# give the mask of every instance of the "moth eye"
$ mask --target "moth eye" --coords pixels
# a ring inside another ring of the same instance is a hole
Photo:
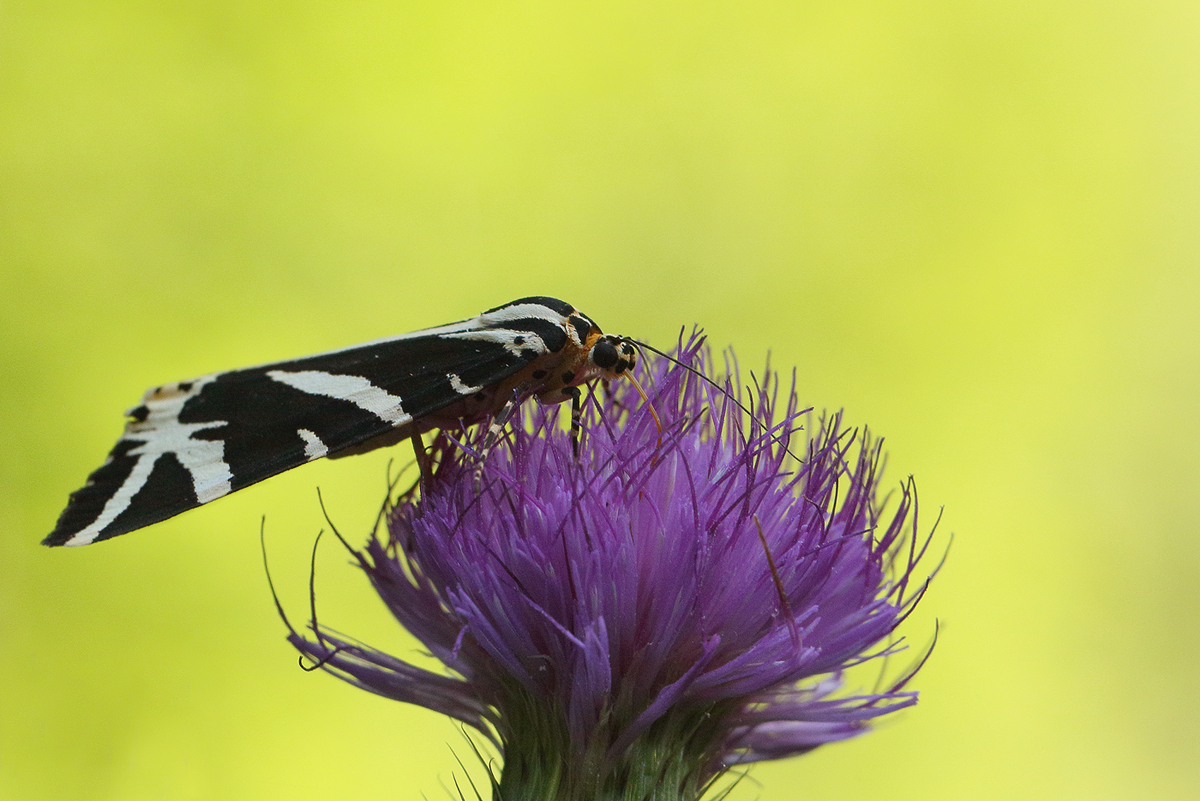
[[[594,364],[602,369],[609,369],[616,365],[620,358],[617,350],[612,343],[606,340],[602,339],[593,346],[591,353],[591,359]]]

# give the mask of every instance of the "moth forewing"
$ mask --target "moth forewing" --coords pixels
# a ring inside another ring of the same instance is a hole
[[[578,385],[595,377],[617,377],[632,367],[637,355],[626,339],[603,335],[593,321],[563,301],[545,297],[522,298],[459,322],[306,357],[220,373],[154,388],[132,409],[124,432],[105,462],[71,498],[44,545],[81,545],[109,538],[160,521],[317,458],[362,453],[432,429],[472,425],[531,395],[548,404],[578,397]]]

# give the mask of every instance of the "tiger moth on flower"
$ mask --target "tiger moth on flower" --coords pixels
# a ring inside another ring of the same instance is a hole
[[[616,379],[631,372],[638,352],[627,338],[604,334],[592,320],[569,304],[550,297],[525,297],[463,321],[302,358],[213,374],[148,389],[140,404],[128,410],[125,430],[105,461],[70,498],[45,546],[85,545],[156,523],[318,458],[354,455],[411,438],[420,451],[420,435],[432,429],[470,426],[490,417],[494,423],[489,435],[494,440],[513,410],[530,396],[548,404],[571,400],[576,419],[580,408],[580,385],[596,379]]]
[[[588,434],[577,457],[553,407],[523,406],[505,441],[485,452],[485,481],[477,488],[471,454],[483,444],[478,429],[458,443],[443,435],[432,446],[436,469],[417,494],[405,495],[355,558],[395,618],[447,667],[449,675],[431,672],[310,623],[311,635],[288,626],[292,644],[328,672],[383,697],[425,706],[477,729],[500,753],[503,768],[492,769],[494,799],[677,801],[699,799],[730,766],[796,755],[867,731],[873,720],[918,702],[907,684],[924,660],[873,690],[847,690],[850,669],[902,649],[892,633],[920,600],[934,572],[919,569],[932,536],[917,533],[917,498],[910,478],[886,504],[882,498],[880,440],[844,427],[840,413],[818,419],[799,406],[794,389],[768,370],[758,387],[744,393],[715,378],[703,340],[693,336],[669,359],[643,361],[649,405],[620,383],[610,398],[587,403],[583,420]]]

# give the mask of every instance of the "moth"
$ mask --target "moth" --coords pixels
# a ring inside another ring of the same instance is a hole
[[[130,410],[124,432],[104,462],[70,498],[53,532],[42,541],[47,546],[84,545],[148,526],[315,459],[362,453],[415,437],[431,429],[473,425],[491,417],[498,432],[519,403],[533,396],[545,404],[572,400],[574,430],[578,432],[581,383],[627,376],[638,362],[633,340],[604,333],[590,318],[563,301],[543,296],[519,299],[458,322],[302,358],[207,375],[153,388]]]

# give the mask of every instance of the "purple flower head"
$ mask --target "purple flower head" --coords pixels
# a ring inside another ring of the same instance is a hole
[[[916,499],[910,479],[884,510],[879,491],[880,442],[842,426],[840,414],[819,419],[799,409],[794,390],[769,370],[755,389],[739,394],[735,361],[725,390],[696,376],[712,374],[711,355],[695,335],[675,353],[682,365],[660,358],[645,360],[641,380],[661,423],[626,381],[608,399],[593,395],[583,415],[586,434],[578,455],[557,408],[525,403],[506,440],[477,461],[483,426],[456,442],[443,434],[432,447],[436,469],[416,499],[390,509],[385,537],[374,537],[357,558],[393,615],[450,669],[450,676],[433,673],[319,629],[316,642],[292,632],[291,642],[337,675],[367,690],[445,713],[482,731],[504,754],[497,799],[694,799],[729,765],[793,755],[861,733],[873,718],[916,703],[917,693],[902,689],[916,668],[884,688],[854,695],[841,693],[845,669],[898,650],[890,635],[920,598],[928,579],[915,571],[929,541],[916,534]]]

